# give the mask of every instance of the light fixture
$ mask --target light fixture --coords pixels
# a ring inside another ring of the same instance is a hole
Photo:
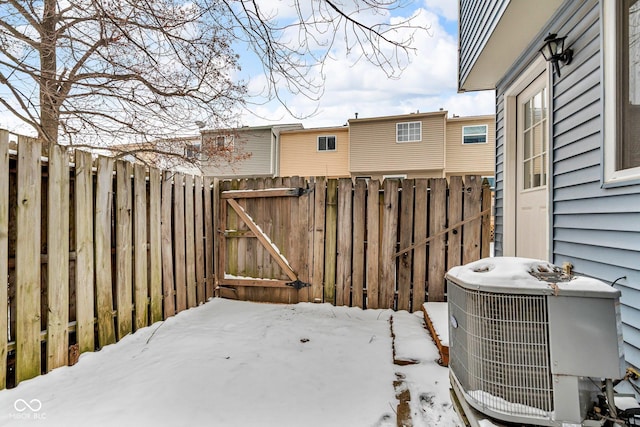
[[[573,56],[573,50],[570,48],[564,49],[564,42],[567,37],[562,37],[558,38],[556,33],[550,33],[544,40],[544,45],[539,51],[547,61],[553,64],[556,73],[560,78],[560,67],[559,62],[561,61],[565,64],[570,64]]]

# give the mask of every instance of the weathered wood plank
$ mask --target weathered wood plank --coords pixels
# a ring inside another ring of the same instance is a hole
[[[70,186],[68,152],[65,147],[58,145],[51,145],[49,149],[48,188],[48,242],[55,243],[48,246],[48,306],[47,329],[47,371],[63,366],[68,365],[69,343],[68,334],[69,312],[69,234]]]
[[[253,220],[234,199],[227,199],[227,203],[231,206],[238,216],[254,233],[262,245],[292,281],[297,280],[297,274],[292,270],[288,261],[274,246],[269,238],[262,231]]]
[[[174,269],[176,297],[176,312],[181,312],[187,308],[186,270],[185,212],[185,199],[184,176],[181,172],[174,175],[174,216]]]
[[[379,307],[393,309],[395,305],[396,281],[396,259],[393,255],[396,251],[398,220],[398,212],[399,198],[398,194],[399,184],[399,180],[395,179],[390,179],[384,181],[384,207],[382,221],[382,235],[380,245],[380,286]]]
[[[215,258],[216,254],[215,233],[217,222],[217,217],[214,213],[217,207],[217,201],[218,180],[208,177],[204,177],[204,215],[205,249],[205,275],[206,279],[205,292],[205,300],[214,296],[215,282]]]
[[[316,177],[315,190],[313,237],[313,273],[312,284],[310,292],[310,297],[313,302],[323,302],[324,268],[325,232],[325,223],[326,181],[326,177]]]
[[[339,179],[338,192],[338,203],[337,268],[336,291],[336,300],[335,305],[340,305],[351,306],[352,261],[353,235],[353,187],[351,178]]]
[[[161,228],[162,232],[161,240],[162,250],[162,274],[164,319],[176,314],[176,301],[175,282],[173,264],[173,232],[172,223],[173,201],[172,195],[173,191],[172,173],[166,170],[163,175],[162,184]]]
[[[41,148],[40,143],[25,138],[20,141],[18,156],[17,187],[17,233],[16,264],[16,349],[15,376],[16,384],[22,381],[40,375],[41,363],[40,328],[41,308],[40,294],[41,278],[40,255],[41,203],[41,162],[40,158]]]
[[[151,323],[163,320],[162,309],[162,255],[161,251],[162,243],[161,214],[161,173],[159,169],[151,167],[149,170],[149,263],[150,305]]]
[[[8,267],[9,215],[9,160],[8,147],[9,133],[5,130],[0,130],[0,279],[0,321],[0,331],[8,331],[8,281],[9,271]],[[8,333],[0,333],[0,390],[5,389],[7,380]]]
[[[96,205],[95,210],[95,237],[96,303],[98,323],[98,343],[100,347],[115,343],[116,339],[115,334],[112,288],[112,263],[111,240],[113,169],[114,159],[100,156],[97,161]]]
[[[413,250],[413,281],[412,304],[412,310],[416,311],[420,309],[425,301],[426,296],[427,276],[427,249],[425,245],[420,245]],[[428,183],[427,179],[415,179],[414,212],[414,234],[413,241],[415,242],[427,235],[428,213]]]
[[[249,198],[253,199],[258,198],[283,197],[300,197],[305,189],[299,188],[279,188],[270,188],[251,190],[242,190],[244,189],[222,191],[221,196],[222,199],[226,199],[231,198],[236,199]]]
[[[117,333],[118,341],[133,331],[133,263],[132,240],[132,214],[133,210],[132,197],[132,183],[131,179],[133,168],[131,163],[120,159],[116,163],[116,258],[116,292],[117,314]]]
[[[186,266],[187,304],[189,308],[195,307],[197,303],[196,270],[195,265],[195,233],[194,210],[194,180],[192,175],[185,175],[185,246]]]
[[[414,179],[406,179],[402,181],[402,188],[400,206],[400,216],[399,231],[400,229],[399,244],[400,248],[406,247],[412,243],[413,231],[414,209]],[[413,257],[413,252],[409,251],[398,258],[398,285],[397,310],[411,311],[411,280]]]
[[[463,228],[463,256],[462,263],[466,264],[480,259],[480,245],[481,229],[482,221],[480,217],[476,220],[465,224]],[[482,188],[481,180],[479,176],[471,175],[466,175],[464,181],[465,188],[464,201],[464,219],[480,214],[482,208],[481,204]]]
[[[445,178],[429,179],[430,190],[430,207],[429,234],[433,234],[440,233],[438,237],[431,240],[429,247],[428,266],[428,301],[444,301],[445,249],[446,251],[445,236],[442,232],[446,225],[447,182]]]
[[[237,286],[241,287],[244,286],[249,287],[268,288],[272,289],[274,288],[289,289],[288,281],[284,280],[274,279],[240,279],[226,278],[221,281],[221,286]]]
[[[196,305],[206,301],[205,288],[205,267],[204,230],[203,189],[203,181],[201,176],[196,176],[194,183],[194,213],[195,253],[196,281]]]
[[[140,164],[136,164],[134,168],[134,262],[134,276],[135,280],[134,284],[135,326],[136,330],[148,326],[149,321],[148,310],[149,303],[148,300],[148,253],[147,208],[146,175],[146,168]]]
[[[328,179],[327,185],[325,228],[325,269],[324,274],[325,278],[324,285],[324,302],[335,304],[336,284],[337,248],[337,221],[338,209],[337,202],[338,196],[337,192],[338,184],[338,179]]]
[[[227,204],[223,202],[219,197],[219,193],[229,187],[229,181],[219,182],[218,193],[216,196],[218,217],[216,231],[216,238],[217,246],[216,250],[217,262],[215,269],[216,269],[216,289],[220,288],[220,281],[224,279],[226,272],[226,259],[228,250],[225,237],[223,231],[227,229],[228,225],[227,220],[228,213]]]
[[[481,228],[481,258],[485,258],[490,256],[491,228],[491,209],[492,199],[491,190],[488,183],[483,182],[481,200],[482,212],[490,211],[488,214],[483,215]]]
[[[366,227],[367,231],[366,266],[366,281],[367,291],[366,308],[375,309],[379,308],[379,258],[380,226],[380,197],[379,192],[380,183],[376,180],[369,180],[368,184],[367,207],[367,223]]]
[[[448,220],[450,226],[463,220],[463,204],[464,190],[462,177],[458,176],[451,176],[449,184],[449,207]],[[447,271],[453,267],[461,265],[462,253],[462,228],[456,228],[448,232],[448,260]]]
[[[94,276],[95,267],[94,262],[94,214],[92,156],[90,152],[75,151],[75,250],[76,254],[75,271],[76,301],[76,335],[80,353],[94,351],[95,347]]]
[[[364,288],[365,266],[366,213],[366,181],[362,179],[358,179],[355,183],[353,202],[353,243],[352,278],[351,306],[364,308]]]

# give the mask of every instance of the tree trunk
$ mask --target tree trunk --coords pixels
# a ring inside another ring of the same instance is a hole
[[[50,144],[55,144],[58,140],[58,134],[60,111],[60,105],[57,87],[57,65],[56,44],[57,40],[56,27],[57,19],[56,0],[45,0],[44,3],[42,24],[41,27],[41,39],[40,60],[41,64],[40,101],[40,122],[39,137]]]

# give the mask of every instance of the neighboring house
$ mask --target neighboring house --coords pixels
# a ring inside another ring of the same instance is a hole
[[[495,151],[495,115],[484,115],[482,116],[448,118],[446,122],[446,137],[445,170],[446,177],[473,174],[489,178],[493,181],[495,165],[494,157]]]
[[[413,178],[447,177],[453,175],[476,174],[493,177],[494,128],[495,116],[483,116],[467,118],[447,118],[447,111],[434,112],[367,118],[349,119],[350,137],[350,172],[353,177],[365,177],[379,179],[392,177]]]
[[[459,91],[496,89],[496,168],[495,255],[536,257],[558,264],[571,263],[576,272],[612,283],[622,292],[621,305],[626,361],[640,368],[640,66],[638,60],[640,56],[640,3],[604,0],[568,1],[557,0],[531,1],[496,0],[492,1],[460,0]],[[571,62],[560,61],[557,70],[538,53],[550,32],[565,37],[565,44],[574,52]]]
[[[279,133],[284,130],[302,128],[302,124],[285,124],[281,125],[274,125],[247,127],[218,130],[202,130],[202,156],[200,162],[203,175],[224,178],[274,177],[279,175]],[[218,151],[219,156],[207,156],[206,153]]]
[[[345,126],[321,128],[288,130],[280,132],[280,176],[301,176],[305,177],[316,176],[323,176],[334,178],[349,177],[349,128]]]

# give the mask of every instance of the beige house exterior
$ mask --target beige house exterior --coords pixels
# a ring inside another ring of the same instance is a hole
[[[380,117],[352,119],[348,120],[350,132],[350,162],[349,169],[352,177],[382,179],[391,177],[410,178],[425,178],[448,177],[454,175],[478,174],[484,176],[493,176],[493,170],[495,150],[495,121],[493,115],[485,116],[447,118],[448,111],[432,112]]]
[[[349,166],[349,150],[350,145],[349,128],[345,126],[335,127],[288,130],[280,131],[280,176],[300,176],[304,177],[323,176],[334,178],[350,177]]]
[[[461,117],[447,118],[446,130],[445,174],[447,178],[456,175],[478,175],[490,177],[494,177],[495,159],[495,115],[482,115],[484,116]],[[482,128],[486,129],[486,137],[482,143]]]

